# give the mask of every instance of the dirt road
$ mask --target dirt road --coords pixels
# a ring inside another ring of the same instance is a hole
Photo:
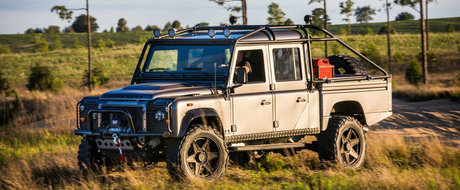
[[[374,133],[386,135],[399,135],[409,139],[411,138],[424,137],[435,137],[452,142],[456,145],[460,145],[460,104],[446,99],[435,100],[419,102],[408,102],[397,99],[393,99],[393,115],[383,121],[370,127],[370,130]]]

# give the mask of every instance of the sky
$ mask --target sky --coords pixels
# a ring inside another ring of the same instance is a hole
[[[110,30],[111,27],[116,27],[119,18],[126,18],[129,27],[134,27],[140,24],[143,28],[147,25],[156,25],[163,27],[168,21],[179,20],[183,26],[189,25],[192,26],[201,22],[207,22],[213,25],[218,25],[221,23],[228,23],[230,12],[226,11],[224,7],[220,6],[215,3],[208,0],[133,0],[129,1],[125,0],[89,0],[90,15],[95,17],[99,26],[99,33],[105,29]],[[56,13],[49,12],[51,8],[56,5],[64,5],[68,8],[83,8],[87,5],[85,0],[0,0],[0,34],[11,34],[22,33],[29,28],[44,28],[50,25],[56,25],[62,28],[71,25],[71,22],[61,20]],[[309,0],[272,0],[268,1],[256,0],[247,0],[248,24],[266,24],[268,15],[267,10],[268,5],[272,2],[278,3],[282,11],[286,13],[286,18],[289,18],[297,24],[303,24],[303,17],[314,9],[323,6],[320,3],[308,4]],[[460,0],[437,0],[437,2],[430,3],[429,18],[460,17]],[[369,5],[374,8],[383,10],[377,12],[372,22],[381,22],[386,21],[386,13],[383,11],[384,0],[354,0],[356,7]],[[340,14],[339,3],[346,0],[328,0],[327,8],[332,24],[342,24],[344,16]],[[418,13],[411,8],[393,5],[391,10],[390,17],[393,21],[397,14],[404,11],[408,12],[419,18]],[[74,17],[87,12],[84,11],[74,11]],[[233,4],[240,3],[235,1]]]

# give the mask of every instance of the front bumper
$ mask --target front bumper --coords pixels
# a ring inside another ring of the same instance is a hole
[[[170,132],[155,132],[153,133],[117,133],[117,136],[122,137],[139,137],[141,136],[146,137],[157,136],[168,137],[170,136]],[[76,135],[93,137],[112,136],[113,133],[109,132],[105,133],[106,132],[93,132],[85,130],[78,129],[74,131],[75,136]]]

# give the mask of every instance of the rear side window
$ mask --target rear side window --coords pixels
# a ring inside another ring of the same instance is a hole
[[[300,61],[300,52],[299,48],[276,48],[278,49],[273,49],[273,55],[275,75],[275,80],[278,81],[291,81],[302,80]]]

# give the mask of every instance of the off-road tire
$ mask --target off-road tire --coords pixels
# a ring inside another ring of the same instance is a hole
[[[322,132],[318,137],[318,141],[319,145],[318,150],[319,157],[321,161],[327,164],[339,164],[348,168],[352,168],[353,169],[361,167],[364,161],[365,156],[366,152],[366,140],[364,131],[362,126],[359,121],[352,117],[348,116],[337,116],[330,119],[327,130]]]
[[[82,172],[86,174],[90,172],[100,173],[101,171],[102,160],[97,148],[97,145],[93,143],[90,141],[83,139],[80,144],[79,147],[77,158],[78,158],[78,164]]]
[[[167,144],[166,156],[167,168],[172,177],[178,179],[196,179],[215,180],[220,178],[225,172],[229,159],[227,146],[226,145],[221,134],[216,130],[210,127],[203,125],[197,124],[192,126],[183,138],[174,140]],[[204,145],[208,142],[207,146]]]
[[[357,59],[351,56],[347,55],[333,55],[328,57],[330,64],[334,65],[334,73],[336,74],[349,75],[367,75],[366,69],[365,68],[361,62]]]

